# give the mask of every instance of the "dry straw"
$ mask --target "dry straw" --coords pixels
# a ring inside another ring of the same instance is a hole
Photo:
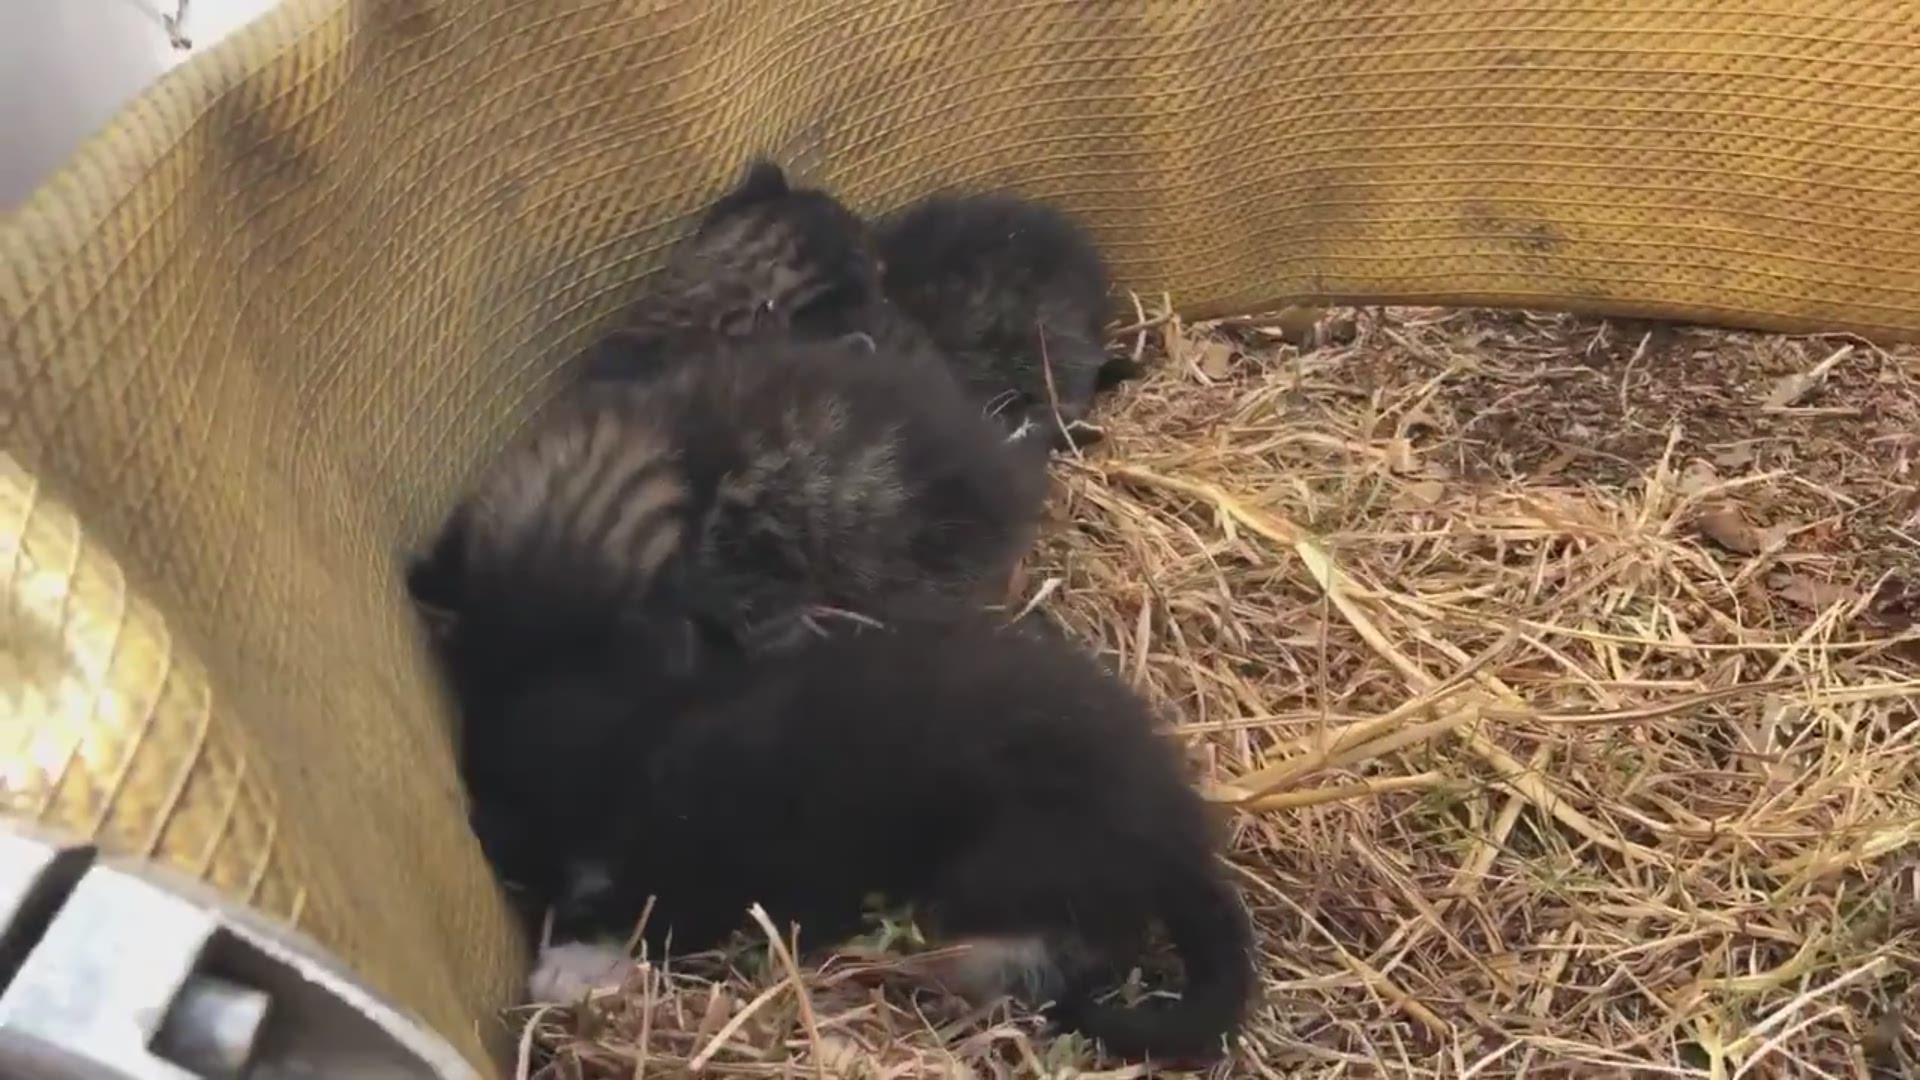
[[[1265,992],[1226,1076],[1895,1076],[1920,1074],[1920,445],[1920,351],[1823,338],[1787,338],[1512,314],[1396,310],[1293,313],[1193,327],[1144,312],[1122,339],[1150,368],[1103,409],[1104,444],[1059,467],[1055,522],[1019,582],[1019,604],[1037,603],[1177,719],[1213,798],[1238,806],[1232,862],[1258,922]],[[524,1027],[523,1073],[545,1076],[1129,1076],[1005,1007],[973,1011],[914,980],[911,960],[855,954],[798,965],[780,948],[643,967],[621,992],[514,1016]]]

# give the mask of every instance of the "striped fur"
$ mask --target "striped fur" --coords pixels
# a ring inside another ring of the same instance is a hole
[[[880,298],[878,263],[866,223],[823,190],[792,186],[778,166],[763,161],[752,165],[744,179],[707,209],[694,233],[674,249],[643,300],[630,310],[623,325],[588,354],[582,374],[589,379],[649,377],[667,362],[710,346],[715,341],[781,334],[804,340],[827,340],[865,328],[867,309]]]
[[[950,382],[927,378],[915,362],[851,341],[800,343],[751,339],[676,362],[656,379],[581,385],[563,398],[485,472],[413,579],[416,593],[454,615],[444,654],[466,729],[464,759],[483,837],[502,872],[549,900],[560,887],[549,838],[588,833],[597,826],[587,792],[609,731],[605,702],[641,700],[691,678],[712,657],[783,652],[812,634],[808,616],[822,607],[855,612],[921,598],[977,599],[1002,586],[1029,542],[1045,494],[1044,447],[1013,446]],[[553,801],[551,767],[568,770],[560,786],[576,798]],[[552,718],[534,725],[508,720],[531,712]],[[606,791],[627,782],[608,775]]]

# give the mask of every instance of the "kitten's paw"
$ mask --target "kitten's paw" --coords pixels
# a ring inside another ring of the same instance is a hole
[[[528,996],[533,1002],[552,1003],[571,1003],[579,1001],[593,991],[619,988],[637,967],[635,962],[619,945],[585,942],[571,942],[542,948],[528,980]]]

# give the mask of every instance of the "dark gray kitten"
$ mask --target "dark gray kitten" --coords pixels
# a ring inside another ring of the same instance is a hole
[[[670,588],[678,608],[712,631],[753,639],[819,605],[858,608],[899,593],[974,596],[1003,583],[1030,541],[1047,482],[1031,448],[1010,445],[950,384],[921,370],[929,362],[845,339],[807,344],[758,339],[717,347],[646,382],[602,386],[563,398],[486,472],[443,536],[434,559],[460,579],[445,603],[466,624],[496,616],[522,628],[551,608],[570,621],[581,611],[625,612]]]
[[[645,297],[627,313],[624,323],[590,352],[582,370],[587,379],[650,376],[666,360],[699,350],[714,341],[783,334],[802,340],[827,340],[865,329],[867,307],[879,299],[878,265],[868,225],[857,215],[822,190],[792,186],[778,165],[759,160],[750,166],[744,179],[705,211],[693,233],[673,250]]]
[[[877,229],[883,291],[889,300],[924,326],[966,388],[1014,429],[1029,433],[1038,428],[1057,446],[1065,443],[1060,431],[1084,420],[1104,379],[1123,372],[1111,364],[1104,348],[1104,322],[1109,306],[1107,269],[1097,247],[1077,223],[1057,209],[1009,195],[936,195],[882,221]]]
[[[911,361],[846,340],[808,344],[752,339],[674,361],[655,378],[584,386],[564,398],[488,468],[408,581],[416,599],[453,616],[441,648],[467,731],[494,737],[590,746],[605,735],[586,719],[604,712],[592,705],[696,672],[714,657],[776,655],[814,636],[826,611],[852,613],[918,596],[980,600],[1001,588],[1029,544],[1045,495],[1046,473],[1031,462],[1045,447],[1012,444],[949,382],[929,378]],[[542,768],[591,771],[601,760],[590,752],[550,757],[517,751],[466,757],[477,822],[503,873],[548,900],[558,893],[563,868],[537,856],[543,838],[597,827],[584,802],[543,803],[502,796]],[[501,718],[529,698],[574,703],[551,711],[582,718],[578,729],[500,733]],[[612,692],[602,672],[612,669],[625,681]]]

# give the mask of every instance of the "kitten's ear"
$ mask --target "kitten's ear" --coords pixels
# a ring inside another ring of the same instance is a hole
[[[414,603],[428,612],[455,613],[460,609],[463,592],[470,510],[469,505],[463,501],[448,517],[428,552],[413,557],[408,563],[405,574],[406,588]]]
[[[773,201],[789,194],[791,189],[783,170],[776,164],[763,159],[752,163],[743,179],[732,189],[715,201],[702,217],[701,226],[703,230],[733,214],[755,205]]]
[[[733,194],[745,201],[760,201],[779,197],[789,193],[790,187],[782,167],[768,160],[760,159],[751,163],[744,179]]]

